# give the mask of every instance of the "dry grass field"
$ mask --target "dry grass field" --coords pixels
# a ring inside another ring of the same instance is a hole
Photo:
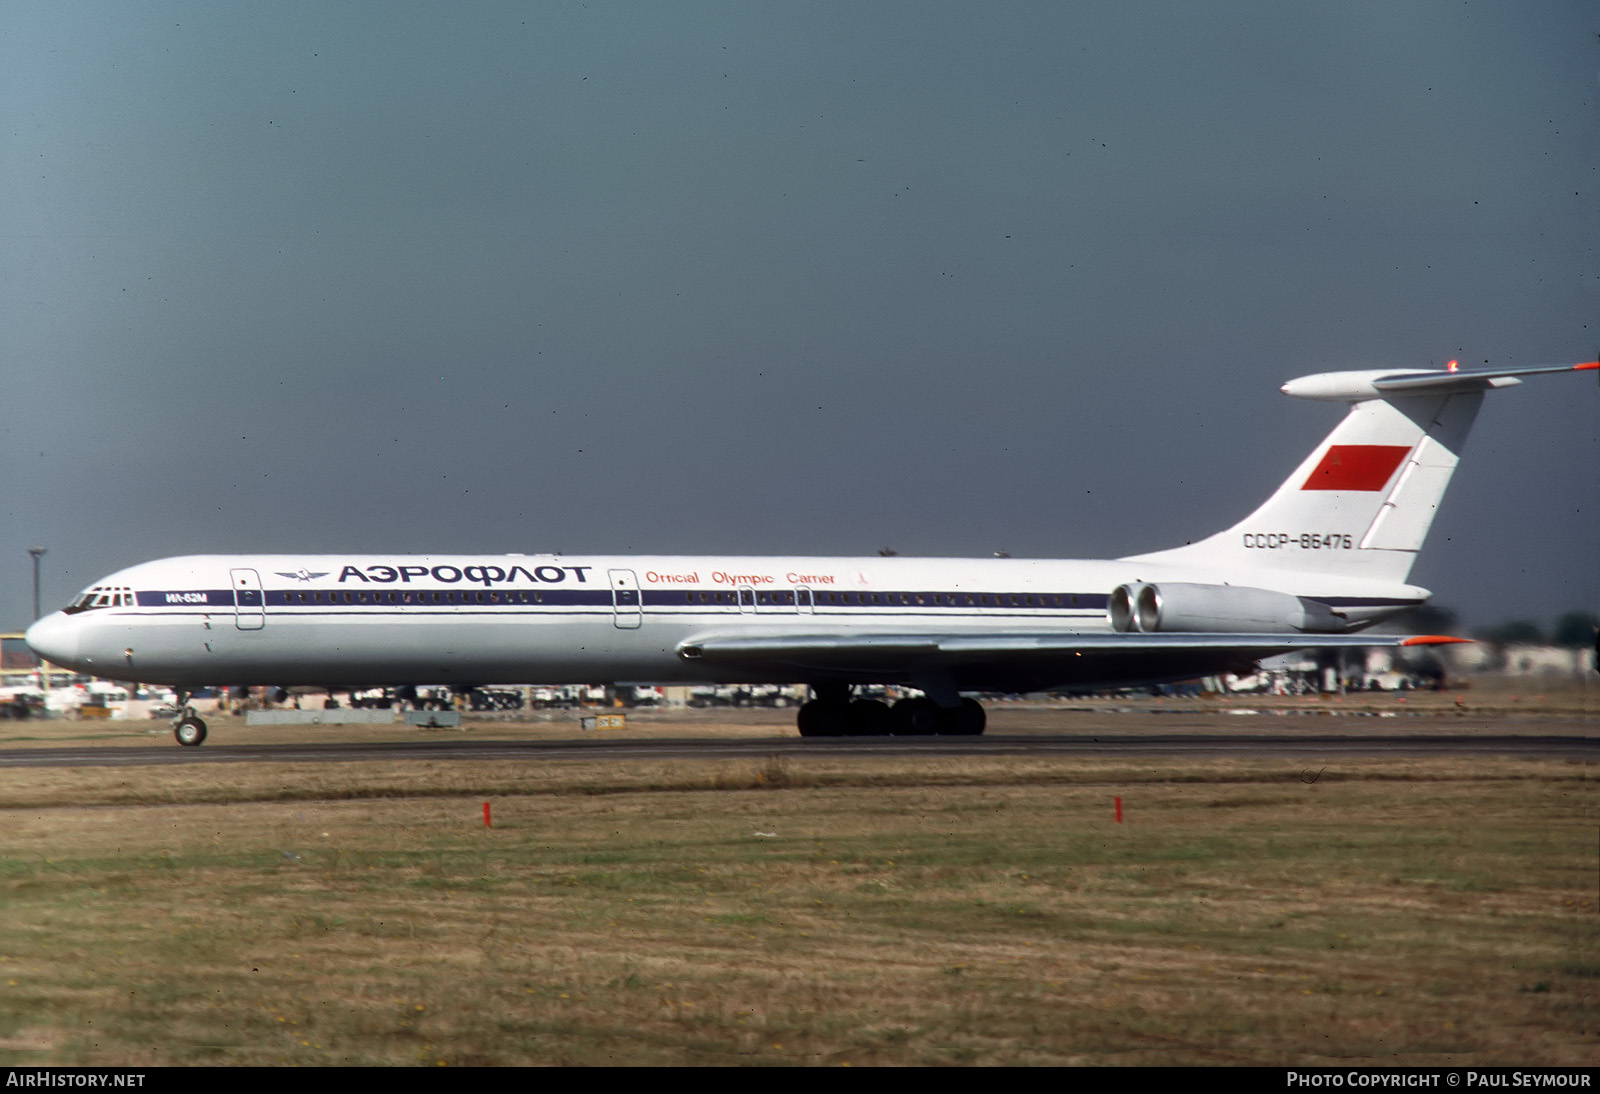
[[[757,760],[482,763],[236,764],[168,767],[7,769],[0,789],[0,1064],[1292,1064],[1600,1063],[1600,844],[1593,765],[1529,759],[1351,760],[1309,771],[1296,761],[773,757]],[[275,735],[219,727],[212,743]]]

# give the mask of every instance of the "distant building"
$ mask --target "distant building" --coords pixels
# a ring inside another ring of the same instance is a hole
[[[1592,666],[1594,654],[1588,649],[1537,645],[1508,645],[1501,651],[1504,661],[1503,673],[1514,676],[1581,675]]]

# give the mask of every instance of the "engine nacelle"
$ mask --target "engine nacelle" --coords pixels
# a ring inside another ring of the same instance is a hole
[[[1130,584],[1118,587],[1108,599],[1108,613],[1113,630],[1124,632],[1279,633],[1341,633],[1349,630],[1350,620],[1320,602],[1286,593],[1239,586],[1165,582],[1158,584]]]

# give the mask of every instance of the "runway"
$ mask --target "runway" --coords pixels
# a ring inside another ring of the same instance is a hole
[[[900,737],[805,739],[790,737],[722,739],[542,740],[320,743],[126,747],[49,747],[0,751],[0,768],[57,767],[103,767],[249,763],[334,763],[391,761],[457,762],[569,760],[581,761],[720,758],[763,756],[1024,756],[1321,757],[1371,758],[1389,756],[1426,757],[1486,755],[1600,761],[1600,737],[1553,735],[1104,734],[1063,735],[906,738]]]

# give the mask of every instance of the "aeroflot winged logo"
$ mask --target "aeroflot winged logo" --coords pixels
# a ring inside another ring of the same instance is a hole
[[[311,572],[303,568],[296,572],[276,572],[278,577],[279,576],[305,582],[320,578],[327,576],[327,572]]]

